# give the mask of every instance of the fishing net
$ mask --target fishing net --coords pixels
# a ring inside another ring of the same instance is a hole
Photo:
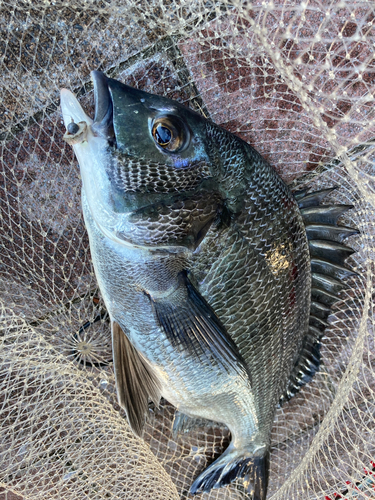
[[[322,347],[322,367],[312,382],[277,412],[272,435],[271,471],[268,499],[300,499],[375,498],[375,380],[373,295],[374,291],[375,119],[375,8],[372,2],[268,0],[251,3],[203,0],[164,0],[0,1],[0,312],[1,316],[0,411],[0,500],[65,499],[186,499],[194,478],[227,447],[230,437],[226,427],[207,421],[175,437],[171,431],[175,409],[163,399],[159,409],[151,405],[143,440],[134,437],[116,400],[108,317],[94,275],[80,204],[81,183],[77,162],[70,147],[61,139],[65,131],[59,106],[59,90],[64,87],[74,91],[89,114],[93,112],[93,93],[89,73],[94,68],[137,88],[173,98],[191,107],[252,144],[294,189],[339,186],[325,201],[353,204],[341,223],[360,229],[360,235],[350,237],[346,243],[357,251],[347,261],[359,275],[348,279],[348,286],[333,311]],[[240,485],[236,484],[201,495],[202,500],[246,498]]]

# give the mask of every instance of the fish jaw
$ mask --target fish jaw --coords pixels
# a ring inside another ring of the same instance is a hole
[[[111,160],[110,156],[108,138],[102,133],[95,130],[95,121],[87,115],[72,92],[66,89],[61,89],[61,101],[60,101],[64,123],[68,131],[63,138],[72,146],[79,163],[84,192],[93,218],[98,226],[105,235],[118,243],[126,244],[118,235],[124,233],[129,224],[129,213],[118,211],[114,200],[111,194],[112,190],[107,173],[108,166]],[[75,134],[69,134],[69,127],[72,122],[78,125],[79,129]]]

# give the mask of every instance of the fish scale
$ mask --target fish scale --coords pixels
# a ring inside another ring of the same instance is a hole
[[[355,274],[345,266],[345,260],[353,251],[343,244],[344,237],[357,233],[354,229],[337,226],[337,219],[351,207],[343,205],[324,206],[320,203],[331,190],[315,193],[299,192],[295,197],[259,153],[239,138],[176,102],[131,88],[94,71],[95,120],[87,116],[71,93],[62,90],[62,106],[67,132],[63,138],[73,146],[79,162],[83,181],[82,202],[93,262],[100,289],[111,319],[114,366],[119,403],[126,411],[130,425],[137,435],[142,435],[149,397],[157,404],[161,394],[180,411],[173,431],[188,430],[188,420],[204,418],[226,424],[231,432],[231,443],[225,451],[194,480],[190,490],[192,494],[223,486],[243,476],[253,500],[265,500],[267,494],[271,430],[277,405],[289,399],[312,378],[319,367],[319,348],[331,309],[344,285],[340,280]]]
[[[279,224],[270,224],[268,219],[273,219],[273,205],[280,212],[280,197],[287,196],[289,204],[295,205],[294,200],[271,170],[266,176],[255,171],[252,177],[253,181],[249,187],[250,196],[246,198],[245,209],[233,228],[227,231],[238,232],[237,242],[229,242],[230,236],[222,245],[228,264],[216,254],[211,265],[215,268],[211,276],[209,271],[199,289],[202,294],[213,304],[249,366],[252,374],[252,386],[260,415],[267,434],[272,426],[276,404],[281,396],[289,373],[295,357],[295,349],[301,344],[302,338],[301,332],[307,327],[310,292],[306,285],[309,281],[310,263],[307,251],[307,240],[302,226],[292,235],[295,246],[295,255],[302,278],[292,285],[298,288],[298,283],[302,283],[306,291],[300,295],[301,305],[294,315],[294,321],[285,315],[285,308],[289,309],[289,305],[279,308],[275,307],[280,298],[288,295],[289,277],[267,275],[263,259],[254,255],[252,259],[248,259],[248,252],[242,260],[238,255],[244,247],[242,239],[247,239],[250,243],[248,250],[255,249],[264,255],[271,247],[269,242],[273,239],[284,240],[298,214],[291,212],[279,217]],[[233,319],[237,311],[243,309],[247,325],[261,324],[260,320],[265,314],[268,319],[264,326],[257,328],[257,339],[250,333],[251,327],[244,328],[243,322],[237,324]],[[300,338],[293,342],[286,342],[282,335],[276,340],[271,334],[272,342],[266,343],[263,338],[269,333],[271,323],[275,329],[279,329],[295,336],[299,334]],[[280,349],[284,354],[265,375],[264,368],[269,358]],[[239,267],[247,277],[242,277],[242,286],[236,286],[238,280],[236,274],[233,270]],[[230,291],[234,294],[230,305],[226,299],[225,283],[231,283]],[[274,289],[274,295],[266,296],[267,281]],[[300,327],[298,310],[305,319],[306,327]],[[202,245],[204,251],[204,245],[211,246],[209,233]],[[284,316],[284,324],[280,327],[280,319]],[[272,384],[276,379],[281,379],[278,385]],[[249,290],[244,290],[247,280]],[[259,219],[263,224],[256,224]],[[248,302],[242,299],[247,296]],[[268,390],[273,385],[273,391]],[[232,249],[228,255],[228,248]],[[273,200],[270,193],[274,194]]]
[[[171,192],[177,192],[182,189],[187,190],[192,189],[198,185],[204,179],[209,177],[209,170],[205,162],[195,162],[186,169],[182,169],[178,171],[164,164],[154,163],[148,161],[141,158],[134,161],[134,158],[130,156],[121,157],[115,156],[114,160],[115,168],[112,167],[110,171],[117,188],[135,192],[147,192],[151,191],[168,193]]]

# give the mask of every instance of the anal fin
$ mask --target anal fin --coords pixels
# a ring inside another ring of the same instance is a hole
[[[116,381],[116,386],[119,404],[125,409],[129,423],[133,431],[136,435],[141,436],[145,423],[145,419],[148,409],[148,397],[158,406],[161,395],[161,386],[152,368],[139,352],[133,346],[117,322],[112,321],[112,339],[114,363],[114,369]]]

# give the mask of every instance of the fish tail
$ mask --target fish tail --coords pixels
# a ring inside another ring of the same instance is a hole
[[[270,451],[268,447],[262,456],[254,457],[251,467],[248,474],[245,476],[247,481],[245,482],[249,484],[248,489],[251,496],[252,493],[252,500],[264,500],[266,499],[268,484],[269,475],[270,455]]]
[[[190,489],[190,493],[193,494],[208,492],[213,489],[228,485],[238,478],[244,478],[244,483],[252,500],[266,500],[269,474],[269,461],[270,454],[269,447],[265,447],[261,450],[257,450],[254,454],[243,448],[239,449],[235,448],[231,442],[227,450],[214,462],[200,474],[193,484]]]

